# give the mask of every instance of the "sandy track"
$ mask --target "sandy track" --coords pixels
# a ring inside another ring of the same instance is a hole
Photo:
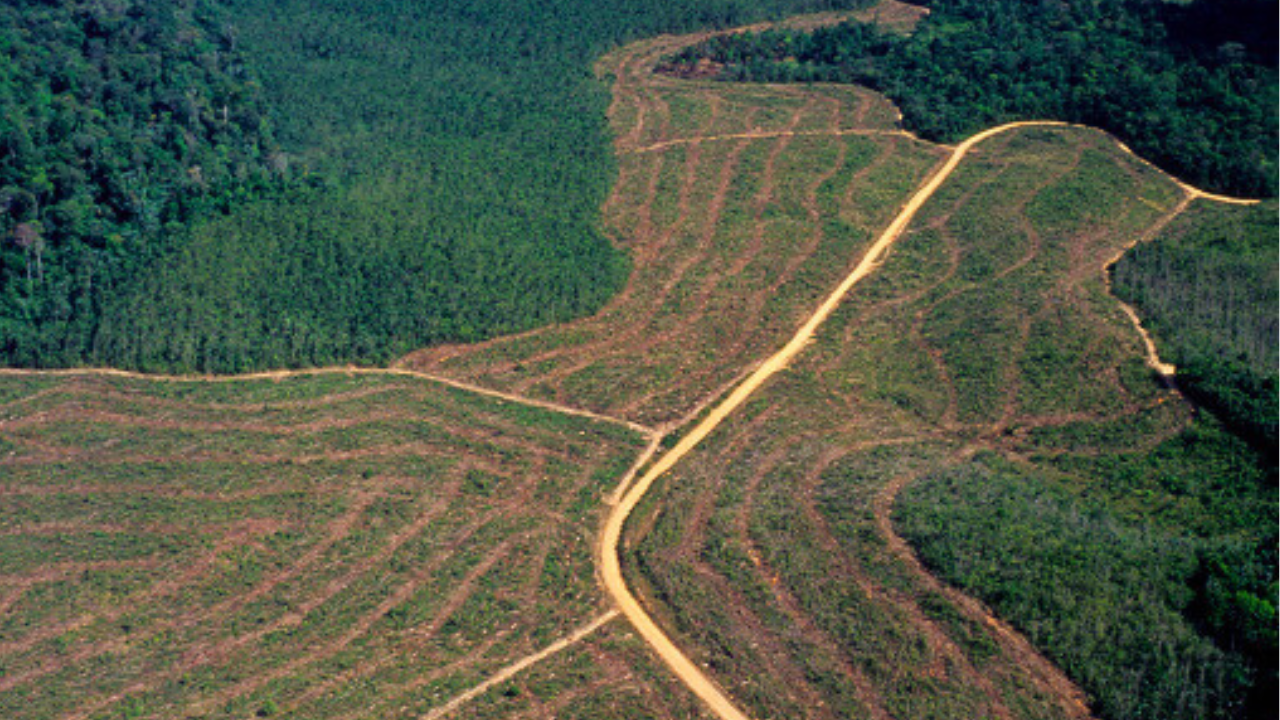
[[[699,444],[773,375],[782,370],[801,352],[851,289],[877,267],[892,244],[897,240],[920,209],[950,175],[973,146],[994,135],[1020,127],[1035,125],[1066,125],[1054,122],[1040,123],[1029,122],[1008,124],[979,133],[957,146],[944,164],[912,197],[851,272],[815,311],[784,347],[768,359],[680,441],[671,451],[664,455],[633,485],[606,520],[601,536],[599,558],[602,581],[606,589],[641,636],[694,693],[724,720],[746,720],[746,716],[720,690],[661,630],[630,591],[622,574],[618,547],[624,523],[653,483]]]
[[[435,720],[450,714],[467,702],[481,695],[494,686],[506,681],[525,669],[563,650],[585,638],[615,618],[620,613],[616,610],[611,610],[601,615],[586,625],[579,628],[572,633],[554,642],[543,649],[503,668],[488,679],[428,713],[422,720]]]

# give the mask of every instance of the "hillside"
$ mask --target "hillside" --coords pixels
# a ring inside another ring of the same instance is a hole
[[[543,697],[564,717],[596,718],[602,693],[617,717],[686,719],[696,713],[628,636],[610,623],[592,574],[590,538],[603,498],[639,450],[641,436],[626,426],[499,399],[405,374],[326,373],[212,383],[74,373],[0,376],[0,668],[0,714],[7,718],[339,717],[417,717],[562,636],[590,627],[590,639],[551,661],[548,673],[479,703],[526,705]]]
[[[559,717],[604,720],[719,718],[1094,720],[1269,718],[1275,708],[1276,494],[1275,454],[1244,432],[1269,397],[1255,392],[1237,419],[1205,402],[1267,380],[1274,354],[1275,205],[1208,194],[1174,178],[1099,129],[1040,121],[995,127],[946,147],[911,134],[886,96],[851,83],[724,83],[703,72],[654,73],[663,60],[728,34],[706,30],[628,42],[581,69],[581,88],[611,89],[606,118],[614,175],[592,232],[629,257],[630,273],[596,313],[483,340],[422,346],[385,369],[351,365],[227,376],[138,374],[116,370],[0,370],[0,695],[4,716],[47,719],[308,717],[319,720]],[[289,347],[336,348],[285,301],[316,310],[366,283],[406,234],[357,254],[321,222],[413,223],[408,190],[442,213],[430,191],[498,159],[479,156],[482,141],[522,144],[526,135],[475,135],[445,123],[471,85],[419,89],[424,130],[394,121],[392,95],[341,96],[343,84],[396,83],[391,42],[355,43],[366,32],[406,38],[420,20],[409,4],[386,16],[332,1],[278,6],[232,34],[261,75],[265,97],[292,98],[298,112],[267,116],[291,174],[278,195],[216,210],[156,268],[136,313],[109,316],[141,342],[156,337],[193,368],[203,356],[243,369],[258,352],[301,364]],[[373,354],[378,330],[431,316],[398,287],[350,311],[389,315],[347,326]],[[855,15],[908,33],[922,21],[921,9],[889,0]],[[827,13],[751,28],[776,38],[838,25],[844,15]],[[180,278],[225,305],[168,305],[159,288]],[[336,266],[329,283],[295,291],[258,317],[252,304]],[[482,2],[452,8],[459,18],[517,33]],[[202,231],[217,226],[265,244],[246,255]],[[455,142],[461,155],[380,154],[409,137],[433,152]],[[1185,384],[1168,362],[1233,370]],[[370,114],[360,127],[323,121],[333,109]],[[494,118],[504,115],[520,93],[493,94]],[[528,67],[553,62],[530,45]],[[262,276],[255,257],[284,263]],[[423,62],[443,63],[444,38]]]

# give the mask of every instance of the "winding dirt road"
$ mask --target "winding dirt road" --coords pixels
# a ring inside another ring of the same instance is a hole
[[[748,720],[748,716],[736,706],[696,664],[685,655],[656,624],[627,586],[621,570],[619,543],[626,520],[654,482],[690,452],[771,377],[786,367],[812,340],[816,331],[827,319],[853,287],[875,269],[921,208],[936,192],[974,146],[995,135],[1025,127],[1079,127],[1060,121],[1026,121],[1006,124],[983,131],[958,144],[944,163],[909,200],[856,266],[816,310],[783,348],[766,360],[667,453],[661,457],[626,492],[605,521],[598,549],[602,584],[641,636],[679,678],[723,720]],[[1189,199],[1199,198],[1236,204],[1252,204],[1258,201],[1235,199],[1203,192],[1177,180]]]

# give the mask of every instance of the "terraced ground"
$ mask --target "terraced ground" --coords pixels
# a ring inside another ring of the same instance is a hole
[[[668,477],[658,496],[647,499],[629,528],[629,576],[650,611],[748,714],[758,717],[1083,717],[1089,699],[1021,637],[980,605],[930,577],[894,529],[889,517],[897,492],[915,478],[990,455],[1038,467],[1063,454],[1142,453],[1183,430],[1192,412],[1146,368],[1143,339],[1122,306],[1106,292],[1104,267],[1129,245],[1154,235],[1192,201],[1188,190],[1129,154],[1102,132],[1075,128],[1028,128],[990,139],[974,150],[912,225],[878,273],[856,290],[798,365],[768,386]],[[638,265],[628,289],[597,318],[471,347],[437,348],[409,357],[408,365],[660,425],[667,448],[717,397],[787,339],[821,297],[859,260],[873,238],[949,150],[919,142],[895,129],[895,111],[875,95],[853,87],[732,85],[651,74],[655,61],[693,39],[669,38],[633,46],[601,63],[617,79],[614,118],[621,159],[619,188],[605,208],[618,237],[632,247]]]
[[[212,382],[89,375],[0,375],[0,714],[13,718],[224,717],[703,717],[704,711],[615,615],[593,577],[592,545],[620,480],[678,437],[717,398],[787,340],[949,152],[901,133],[893,106],[859,87],[731,85],[652,74],[658,58],[705,35],[638,42],[602,59],[599,71],[614,78],[619,180],[605,208],[605,224],[634,259],[629,285],[599,316],[477,345],[433,348],[406,357],[392,373],[345,372]],[[1052,718],[1088,716],[1083,695],[1019,635],[978,604],[930,576],[895,531],[891,516],[898,491],[925,473],[992,459],[1037,471],[1058,458],[1141,452],[1182,429],[1191,411],[1148,370],[1139,333],[1106,289],[1102,269],[1124,246],[1154,233],[1189,202],[1183,189],[1094,130],[1033,128],[1007,132],[976,147],[874,273],[843,304],[808,349],[674,469],[640,506],[625,536],[628,577],[653,615],[734,700],[756,718]],[[511,394],[504,399],[407,373],[426,372]],[[886,2],[884,18],[909,25],[912,9]],[[557,411],[559,405],[600,413],[596,419]]]
[[[605,497],[644,443],[635,429],[500,400],[405,375],[335,374],[230,382],[154,381],[95,375],[5,376],[0,385],[0,714],[6,718],[345,717],[420,717],[511,663],[611,614],[593,578],[591,543]],[[616,622],[540,668],[478,700],[467,716],[505,717],[516,711],[558,717],[689,717],[697,713]]]

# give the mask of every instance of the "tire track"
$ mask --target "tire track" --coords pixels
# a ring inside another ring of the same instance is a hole
[[[503,668],[483,682],[423,716],[422,720],[437,720],[451,714],[468,702],[488,691],[492,687],[506,681],[531,666],[566,649],[589,636],[614,619],[620,614],[618,610],[610,610],[599,616],[589,623],[579,628],[567,636],[549,645],[542,650]]]
[[[625,419],[605,415],[591,411],[494,389],[455,379],[401,367],[375,368],[349,365],[310,369],[265,371],[238,375],[174,375],[152,374],[108,368],[79,368],[60,370],[31,370],[0,367],[0,377],[63,377],[86,376],[118,377],[157,382],[208,382],[229,383],[259,380],[277,380],[330,375],[412,377],[500,400],[625,427],[647,435],[652,429]]]
[[[832,167],[819,174],[802,193],[801,202],[813,227],[804,246],[787,260],[776,278],[764,289],[745,298],[746,307],[741,314],[746,318],[764,317],[764,308],[781,287],[793,278],[803,264],[809,261],[823,242],[824,234],[817,205],[817,193],[841,168],[847,153],[847,146],[841,143]],[[774,169],[778,159],[789,144],[789,138],[782,138],[775,146],[767,160],[761,187],[753,201],[753,229],[750,249],[723,275],[713,276],[694,300],[695,312],[685,323],[691,325],[706,315],[712,294],[718,285],[743,273],[762,252],[766,225],[764,214],[774,195]],[[717,354],[720,361],[682,374],[679,383],[640,395],[619,407],[618,413],[632,418],[662,395],[674,395],[681,387],[696,388],[708,377],[723,373],[729,360],[737,360],[751,343],[752,336],[743,333],[734,337],[730,343],[721,347]],[[661,342],[670,342],[665,333],[653,339],[643,349],[647,350]],[[799,121],[798,113],[792,124]]]

